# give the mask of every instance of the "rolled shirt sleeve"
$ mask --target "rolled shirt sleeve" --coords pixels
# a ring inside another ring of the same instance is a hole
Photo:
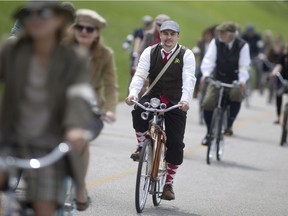
[[[183,82],[182,89],[182,94],[181,101],[185,101],[191,104],[192,100],[192,96],[194,89],[196,81],[195,72],[196,66],[195,57],[192,51],[188,49],[187,49],[183,57],[183,67],[182,78]]]

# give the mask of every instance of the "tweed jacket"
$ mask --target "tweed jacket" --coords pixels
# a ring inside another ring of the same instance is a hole
[[[75,89],[85,86],[93,92],[90,82],[88,63],[86,53],[71,46],[65,46],[58,43],[48,67],[48,108],[52,118],[49,120],[48,131],[54,136],[55,140],[62,141],[65,130],[70,127],[86,128],[91,120],[92,114],[91,108],[88,101],[81,92],[75,93]],[[9,40],[0,47],[0,79],[4,85],[1,104],[0,123],[0,142],[4,143],[15,142],[15,128],[19,118],[19,109],[25,86],[28,75],[30,61],[33,54],[32,43],[27,39]],[[53,148],[59,143],[51,143],[47,148]],[[71,94],[68,92],[74,92],[74,96]]]
[[[108,47],[104,46],[103,44],[99,43],[97,47],[92,51],[91,56],[91,83],[96,93],[98,102],[101,110],[104,112],[111,111],[115,113],[118,100],[118,83],[117,79],[116,68],[114,60],[114,54],[112,50]]]

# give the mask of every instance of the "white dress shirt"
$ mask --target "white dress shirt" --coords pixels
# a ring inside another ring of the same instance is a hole
[[[208,49],[201,64],[201,70],[204,77],[207,77],[211,75],[214,70],[216,66],[217,54],[217,49],[215,39],[213,39],[210,44]],[[245,84],[249,78],[250,58],[249,46],[246,42],[245,44],[240,51],[239,64],[239,73],[238,78],[239,82]],[[234,41],[233,41],[228,44],[228,48],[231,49],[233,45]]]
[[[191,50],[187,49],[184,54],[183,59],[183,67],[182,78],[183,82],[182,89],[182,96],[180,101],[185,101],[189,103],[190,104],[192,100],[192,95],[194,90],[195,82],[196,84],[195,71],[195,58],[193,53]],[[129,96],[133,96],[137,97],[141,90],[147,77],[148,77],[150,68],[150,62],[151,46],[150,46],[144,50],[140,57],[139,62],[137,68],[130,85],[129,90]],[[168,58],[169,59],[177,48],[177,44],[169,53]],[[162,47],[161,52],[162,58],[164,58],[164,52],[163,54],[164,49]]]

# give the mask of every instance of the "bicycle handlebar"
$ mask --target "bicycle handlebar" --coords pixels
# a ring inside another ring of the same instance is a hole
[[[216,80],[211,79],[213,78],[208,78],[208,82],[212,83],[214,85],[218,88],[223,87],[230,88],[239,87],[240,83],[237,81],[235,81],[231,84],[226,83]]]
[[[44,156],[39,158],[25,159],[18,158],[9,156],[4,158],[0,156],[0,168],[7,170],[11,167],[16,167],[20,169],[37,169],[49,166],[51,165],[60,159],[66,154],[70,151],[71,147],[66,143],[60,143],[55,149],[48,154]]]
[[[136,100],[132,100],[132,102],[133,102],[138,106],[144,110],[148,112],[164,112],[164,113],[180,107],[182,106],[179,104],[174,105],[166,109],[161,109],[153,108],[149,107],[149,108],[144,106],[137,101]]]

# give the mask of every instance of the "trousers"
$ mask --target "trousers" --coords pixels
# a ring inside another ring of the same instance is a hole
[[[165,129],[167,138],[166,145],[167,146],[166,159],[167,162],[176,165],[181,165],[183,162],[184,149],[185,145],[183,141],[185,132],[186,122],[187,113],[179,109],[174,109],[165,113]],[[149,126],[149,119],[144,121],[141,117],[141,114],[144,110],[137,106],[135,106],[133,112],[132,110],[132,114],[133,128],[138,132],[144,132],[148,130]],[[139,102],[142,104],[149,102],[152,97],[147,95],[142,98]],[[173,104],[168,102],[167,107],[173,106]]]

